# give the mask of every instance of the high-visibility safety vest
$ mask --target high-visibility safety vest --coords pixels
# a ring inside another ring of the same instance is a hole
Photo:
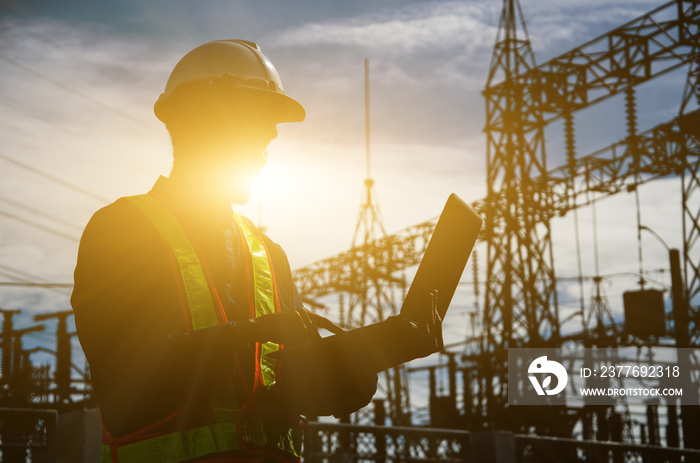
[[[253,454],[264,453],[266,449],[275,449],[275,455],[283,454],[298,460],[301,454],[302,428],[272,416],[258,417],[253,414],[243,413],[232,384],[210,391],[209,398],[215,422],[204,426],[156,436],[148,429],[146,439],[131,438],[127,440],[104,438],[100,463],[176,463],[222,452],[245,450]],[[224,310],[200,256],[173,214],[152,194],[127,197],[153,224],[167,245],[177,267],[181,285],[182,298],[188,310],[184,310],[189,332],[227,322]],[[280,307],[274,274],[269,254],[261,235],[248,220],[234,213],[234,219],[248,246],[252,259],[251,318],[280,311]],[[275,381],[275,361],[266,355],[279,349],[279,345],[270,342],[256,344],[255,388],[271,386]]]

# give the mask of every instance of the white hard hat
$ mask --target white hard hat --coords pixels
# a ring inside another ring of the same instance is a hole
[[[303,121],[305,117],[305,110],[297,101],[287,96],[284,92],[281,80],[275,68],[256,43],[243,40],[218,40],[203,44],[186,54],[177,64],[171,73],[164,90],[154,105],[154,112],[161,121],[166,122],[173,109],[179,91],[191,85],[202,84],[223,85],[245,92],[268,105],[276,122],[296,122]]]

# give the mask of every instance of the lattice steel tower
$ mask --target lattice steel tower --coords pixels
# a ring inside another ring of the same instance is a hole
[[[520,6],[517,0],[506,0],[500,20],[499,29],[484,95],[486,99],[487,175],[488,194],[486,199],[487,279],[483,328],[486,332],[485,351],[498,351],[512,347],[514,339],[522,340],[527,344],[542,345],[541,341],[558,337],[559,331],[549,218],[552,210],[546,186],[547,168],[544,140],[544,119],[531,93],[526,91],[526,83],[514,78],[537,68]]]

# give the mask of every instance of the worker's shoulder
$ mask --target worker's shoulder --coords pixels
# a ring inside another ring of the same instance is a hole
[[[126,237],[131,237],[139,235],[148,235],[149,224],[146,217],[128,197],[122,197],[112,203],[101,208],[94,213],[85,228],[83,235],[83,240],[94,238],[102,240],[120,240]]]
[[[259,228],[256,227],[258,231],[259,236],[261,236],[266,246],[266,248],[267,246],[271,252],[274,248],[274,250],[278,250],[282,251],[282,247],[275,241],[264,231]]]
[[[282,246],[272,239],[265,233],[261,231],[261,235],[268,251],[270,254],[274,262],[280,262],[287,267],[289,266],[288,258]]]
[[[144,218],[138,209],[128,197],[122,197],[96,211],[91,218],[89,224],[129,224],[136,220]]]

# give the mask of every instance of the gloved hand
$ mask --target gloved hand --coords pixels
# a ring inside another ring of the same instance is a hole
[[[239,322],[238,326],[249,325],[248,331],[245,336],[248,342],[273,342],[288,345],[298,344],[320,339],[319,328],[323,328],[335,333],[341,332],[344,330],[324,317],[302,308],[294,309],[262,316],[249,321]]]
[[[425,298],[430,300],[431,309],[425,311],[426,316],[420,319],[411,319],[402,314],[397,315],[375,325],[380,333],[370,334],[357,340],[372,354],[367,360],[375,371],[379,372],[412,360],[430,355],[443,349],[442,324],[442,318],[438,312],[437,299],[437,290],[432,290]]]
[[[413,350],[411,353],[413,359],[427,356],[431,354],[442,350],[444,346],[442,334],[442,324],[443,320],[438,311],[438,291],[434,290],[429,293],[431,306],[430,315],[423,321],[411,321],[416,324],[415,341],[412,346]]]
[[[373,354],[353,345],[353,349],[332,348],[327,350],[321,349],[307,349],[304,356],[295,356],[282,360],[276,384],[272,390],[281,408],[290,412],[310,416],[322,416],[333,415],[337,417],[343,416],[362,408],[370,402],[376,391],[378,381],[377,372],[368,367],[367,359]]]
[[[206,366],[207,370],[226,372],[234,367],[236,357],[230,354],[237,352],[243,352],[247,345],[257,342],[273,342],[285,345],[303,344],[320,338],[317,328],[323,328],[335,333],[343,332],[341,328],[326,318],[302,308],[270,314],[261,317],[216,325],[187,333],[179,332],[169,336],[169,347],[175,351],[174,357],[197,357],[202,366]],[[224,364],[232,368],[221,368]]]

